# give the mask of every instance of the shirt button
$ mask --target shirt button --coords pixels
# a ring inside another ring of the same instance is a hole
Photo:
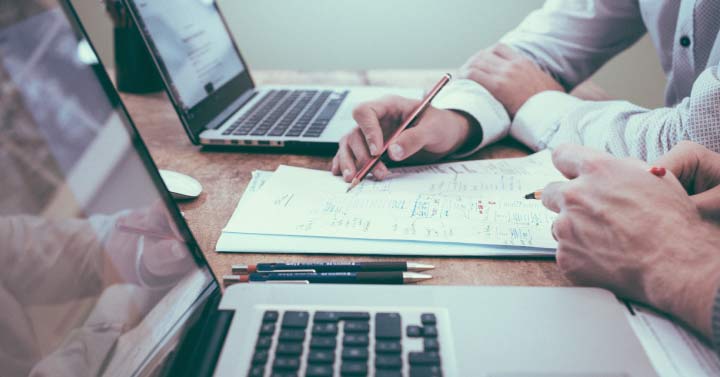
[[[682,36],[679,41],[680,45],[683,47],[689,47],[691,44],[691,39],[687,36]]]

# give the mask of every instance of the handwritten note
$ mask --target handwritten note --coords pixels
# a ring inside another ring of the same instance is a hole
[[[528,159],[455,163],[429,166],[421,170],[396,169],[390,178],[381,182],[368,180],[349,193],[345,193],[348,184],[328,172],[284,166],[279,167],[252,196],[252,200],[243,200],[225,230],[229,232],[256,234],[398,240],[540,247],[555,248],[555,242],[550,235],[550,226],[555,216],[538,202],[522,199],[523,194],[542,187],[551,180],[561,179],[558,173],[548,167],[549,157],[535,156]]]

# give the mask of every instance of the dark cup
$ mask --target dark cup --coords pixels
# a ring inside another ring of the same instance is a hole
[[[139,31],[135,25],[132,23],[124,27],[114,27],[114,39],[116,71],[116,81],[118,90],[123,92],[141,94],[157,92],[163,90],[163,83]]]

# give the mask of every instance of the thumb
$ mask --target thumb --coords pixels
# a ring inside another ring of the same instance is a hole
[[[392,141],[388,149],[388,154],[391,159],[395,161],[402,161],[415,154],[425,147],[429,139],[428,130],[421,127],[413,127],[415,128],[410,128],[402,132],[395,141]]]
[[[702,216],[707,219],[716,221],[720,220],[720,185],[714,188],[690,197],[695,204]]]

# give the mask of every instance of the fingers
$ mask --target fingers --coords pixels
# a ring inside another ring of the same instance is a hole
[[[422,149],[431,138],[429,131],[423,127],[414,127],[406,130],[398,136],[398,138],[388,147],[388,154],[391,159],[395,161],[401,161],[413,155]]]
[[[542,202],[545,207],[554,212],[558,213],[561,211],[563,204],[563,200],[562,191],[567,184],[570,184],[566,182],[554,182],[549,184],[543,189],[542,196]]]
[[[686,191],[691,194],[696,194],[701,193],[720,184],[720,156],[701,145],[695,143],[684,141],[675,146],[672,150],[657,160],[653,164],[664,167],[672,172],[682,184]]]
[[[704,218],[709,220],[716,221],[720,220],[720,186],[716,186],[716,187],[699,194],[690,197]]]
[[[558,170],[568,179],[573,179],[584,173],[589,173],[597,169],[602,161],[613,159],[609,154],[595,150],[590,148],[572,144],[567,144],[559,147],[554,150],[552,156],[553,163]]]
[[[367,145],[368,150],[371,156],[375,156],[379,154],[384,143],[383,132],[383,124],[390,125],[395,127],[399,126],[401,122],[383,122],[384,119],[391,118],[402,119],[404,114],[412,111],[418,101],[396,96],[392,96],[378,101],[369,102],[359,105],[353,112],[353,117],[357,123]]]
[[[364,167],[371,159],[367,146],[359,130],[357,128],[341,140],[336,156],[332,159],[331,172],[335,175],[342,175],[345,181],[350,182],[358,170]],[[372,173],[375,178],[381,180],[387,177],[390,173],[385,164],[379,161],[373,169]]]

